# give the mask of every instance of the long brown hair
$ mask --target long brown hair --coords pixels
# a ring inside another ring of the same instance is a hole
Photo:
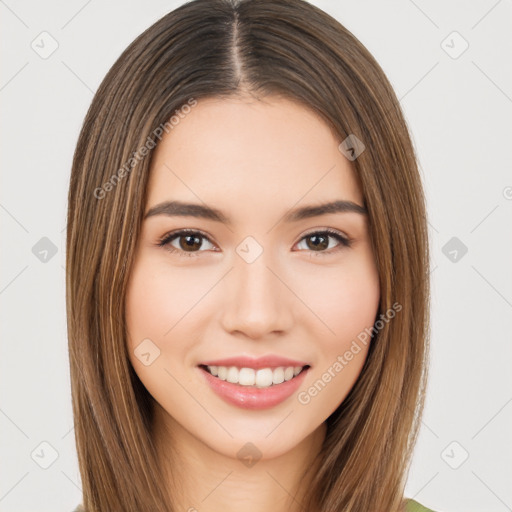
[[[352,164],[362,187],[381,290],[379,316],[398,303],[402,311],[374,334],[363,370],[346,399],[327,420],[327,433],[304,509],[310,511],[398,511],[401,507],[406,476],[421,417],[426,377],[429,331],[429,260],[425,202],[413,146],[397,99],[383,71],[363,45],[335,19],[303,0],[193,0],[173,10],[136,38],[113,65],[95,95],[84,122],[74,155],[68,199],[66,289],[71,380],[75,433],[83,491],[83,501],[87,512],[134,511],[168,512],[176,509],[168,500],[152,436],[152,398],[131,367],[126,350],[125,295],[143,215],[151,157],[164,127],[170,131],[169,121],[183,106],[207,97],[227,98],[248,93],[259,98],[275,94],[298,101],[321,116],[341,141],[354,134],[367,148]]]

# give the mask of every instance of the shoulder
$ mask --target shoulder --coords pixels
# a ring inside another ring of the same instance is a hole
[[[406,502],[405,512],[434,512],[434,511],[425,507],[419,503],[414,500],[410,499],[409,498]]]
[[[406,501],[405,512],[434,512],[434,511],[425,507],[419,503],[414,500],[410,499],[409,499],[407,500]],[[72,512],[85,512],[85,510],[82,505],[78,505]]]
[[[407,500],[406,501],[405,512],[434,512],[434,511],[425,507],[419,503],[414,500],[410,499],[409,499]],[[82,505],[78,505],[72,512],[85,512],[85,510]]]

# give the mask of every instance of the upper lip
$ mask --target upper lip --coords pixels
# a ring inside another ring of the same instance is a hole
[[[268,355],[256,358],[245,356],[234,357],[203,362],[201,365],[210,366],[220,366],[231,367],[260,369],[263,368],[294,367],[301,367],[308,366],[308,363],[275,355]]]

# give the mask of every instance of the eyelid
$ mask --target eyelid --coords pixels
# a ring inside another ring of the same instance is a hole
[[[349,236],[342,232],[333,228],[323,227],[319,227],[321,228],[314,228],[311,230],[307,232],[300,237],[299,241],[308,236],[318,233],[327,233],[330,235],[336,235],[344,239],[348,242],[352,242],[354,240],[349,237]]]
[[[160,239],[159,237],[159,242],[163,242],[163,241],[171,239],[177,235],[184,234],[198,234],[213,243],[209,235],[199,229],[193,228],[181,228],[165,233]]]

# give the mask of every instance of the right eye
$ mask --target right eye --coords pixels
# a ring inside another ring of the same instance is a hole
[[[157,245],[164,248],[172,253],[176,253],[181,256],[198,256],[194,253],[203,252],[205,251],[200,249],[203,245],[205,240],[213,247],[215,247],[205,234],[197,230],[185,229],[168,233],[160,239]]]

